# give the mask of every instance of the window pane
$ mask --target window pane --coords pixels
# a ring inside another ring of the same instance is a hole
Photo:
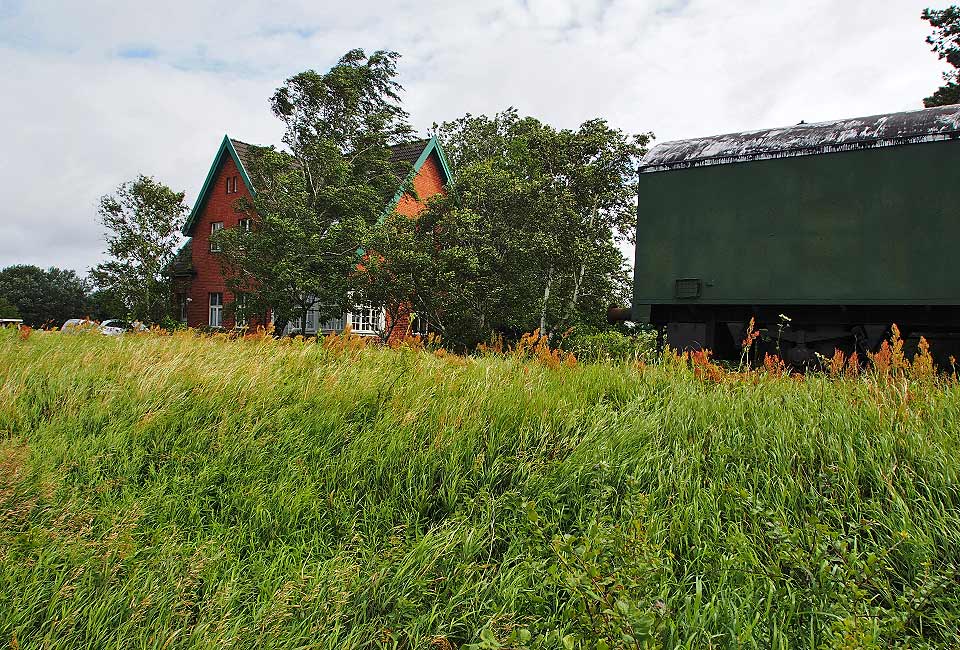
[[[359,333],[371,334],[379,332],[381,325],[381,311],[368,305],[361,305],[358,309],[350,314],[352,329]]]
[[[417,336],[425,336],[429,331],[429,327],[426,318],[414,314],[410,314],[410,333]]]
[[[213,238],[223,227],[223,222],[211,222],[211,239],[209,248],[211,252],[218,252],[221,250],[219,245],[215,242]]]
[[[209,293],[209,325],[212,327],[220,327],[222,324],[223,293]]]
[[[340,315],[330,319],[322,324],[319,328],[323,331],[340,333],[344,330],[346,321],[344,313]]]

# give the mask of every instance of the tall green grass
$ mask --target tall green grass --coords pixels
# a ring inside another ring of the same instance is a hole
[[[718,384],[701,380],[686,366],[580,365],[555,368],[517,359],[444,357],[410,349],[338,351],[314,344],[180,335],[109,337],[0,333],[0,643],[21,648],[335,648],[892,647],[947,647],[960,645],[960,494],[960,387],[948,380],[781,378],[755,373]]]

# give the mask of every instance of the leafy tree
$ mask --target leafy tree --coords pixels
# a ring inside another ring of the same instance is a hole
[[[396,289],[393,304],[406,301],[429,320],[451,344],[470,348],[494,331],[514,335],[537,328],[551,334],[583,322],[601,326],[607,303],[620,300],[627,289],[627,266],[617,244],[618,238],[632,238],[636,200],[636,164],[650,135],[629,136],[599,120],[586,121],[576,130],[559,130],[510,109],[491,118],[468,116],[436,127],[456,172],[456,183],[448,197],[434,201],[414,224],[402,218],[385,219],[376,249],[383,258],[371,261],[369,285],[380,294]]]
[[[118,317],[127,313],[127,309],[122,300],[112,291],[108,289],[97,289],[88,294],[86,302],[87,306],[86,315],[95,320],[100,321]]]
[[[934,31],[932,35],[927,37],[927,42],[938,55],[941,60],[945,60],[953,69],[943,74],[945,83],[931,96],[924,99],[924,106],[929,107],[960,104],[960,6],[955,5],[941,10],[925,9],[922,13],[922,18],[929,22]]]
[[[141,175],[136,179],[120,185],[115,194],[102,196],[98,213],[106,230],[107,253],[112,259],[91,269],[91,276],[98,287],[108,291],[120,301],[128,317],[149,322],[160,322],[169,310],[169,281],[164,272],[180,241],[180,232],[188,209],[184,202],[184,193],[175,191],[150,177]]]
[[[498,263],[485,218],[465,207],[454,196],[430,200],[429,208],[416,219],[398,214],[387,215],[377,230],[372,245],[374,251],[364,261],[359,288],[365,300],[386,310],[389,320],[395,323],[405,309],[428,321],[432,330],[440,334],[449,346],[466,352],[488,337],[492,327],[490,318],[499,283]]]
[[[15,306],[10,303],[0,295],[0,318],[6,318],[15,319],[20,318],[19,312]]]
[[[238,202],[238,208],[255,215],[251,232],[228,229],[220,233],[223,267],[230,290],[245,295],[248,314],[273,310],[278,330],[315,304],[323,321],[351,307],[355,293],[358,250],[364,249],[390,198],[403,188],[403,174],[391,160],[390,146],[410,139],[412,132],[400,103],[401,85],[395,80],[397,53],[378,51],[368,57],[362,50],[351,50],[326,74],[306,70],[288,79],[271,98],[271,109],[286,125],[283,140],[289,153],[263,147],[252,152],[252,177],[257,191],[252,203]]]
[[[0,271],[0,298],[14,307],[26,324],[32,327],[59,326],[69,318],[85,316],[87,308],[85,298],[88,284],[73,271],[51,267],[45,270],[33,265],[14,265]]]

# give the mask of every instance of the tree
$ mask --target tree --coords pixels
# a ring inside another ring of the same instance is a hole
[[[96,289],[87,296],[86,303],[87,307],[85,315],[94,320],[101,321],[118,317],[127,313],[127,308],[119,297],[112,291],[108,289]]]
[[[0,298],[14,307],[26,324],[32,327],[60,326],[66,319],[85,316],[87,308],[85,299],[87,288],[86,282],[77,276],[74,271],[52,267],[45,270],[33,265],[14,265],[0,271]]]
[[[371,264],[369,285],[381,293],[396,289],[392,304],[407,301],[454,346],[469,348],[495,331],[514,336],[538,328],[549,335],[577,324],[601,325],[608,302],[621,300],[627,289],[626,263],[617,245],[618,239],[632,237],[636,200],[636,165],[650,135],[629,136],[599,120],[586,121],[576,130],[557,130],[531,117],[522,118],[511,108],[491,118],[468,116],[436,128],[452,161],[457,181],[449,196],[432,202],[415,224],[400,218],[385,220],[376,249],[383,257]]]
[[[934,31],[932,35],[926,39],[941,60],[945,60],[953,69],[945,72],[943,76],[945,83],[932,95],[924,99],[924,106],[929,107],[960,104],[960,6],[955,5],[941,10],[925,9],[922,13],[922,18],[929,22]]]
[[[441,335],[448,346],[467,352],[490,336],[491,324],[489,316],[500,302],[497,293],[497,262],[486,219],[468,208],[464,208],[456,197],[435,197],[416,219],[398,214],[387,215],[377,230],[371,246],[377,253],[368,255],[363,264],[359,289],[365,301],[385,309],[391,323],[397,323],[402,312],[407,311],[427,321],[432,331]]]
[[[281,330],[288,320],[305,316],[308,309],[316,308],[321,322],[353,307],[360,255],[391,198],[404,187],[404,174],[391,160],[390,146],[410,139],[412,132],[400,103],[401,86],[395,79],[398,53],[377,51],[368,57],[362,50],[351,50],[325,75],[309,70],[289,78],[272,96],[271,109],[285,124],[284,140],[288,153],[265,147],[253,150],[251,165],[256,195],[251,203],[239,201],[237,209],[250,212],[255,224],[250,233],[228,228],[217,235],[222,246],[221,260],[229,289],[245,296],[247,313],[273,311],[277,328]]]
[[[20,316],[19,312],[15,306],[10,303],[0,295],[0,318],[16,319],[21,317]]]
[[[188,209],[184,202],[184,192],[176,192],[151,177],[141,175],[136,179],[120,185],[114,194],[102,196],[98,213],[106,230],[107,253],[112,259],[91,269],[91,276],[98,287],[111,293],[123,306],[128,317],[149,322],[159,322],[166,316],[169,308],[169,281],[164,272],[180,241],[180,234]]]

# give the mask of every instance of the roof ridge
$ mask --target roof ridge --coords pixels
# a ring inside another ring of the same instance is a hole
[[[791,126],[770,128],[664,142],[653,147],[641,160],[640,171],[645,173],[713,164],[722,164],[775,157],[788,157],[794,155],[807,155],[939,140],[954,139],[960,132],[960,104],[812,123],[802,123]]]

